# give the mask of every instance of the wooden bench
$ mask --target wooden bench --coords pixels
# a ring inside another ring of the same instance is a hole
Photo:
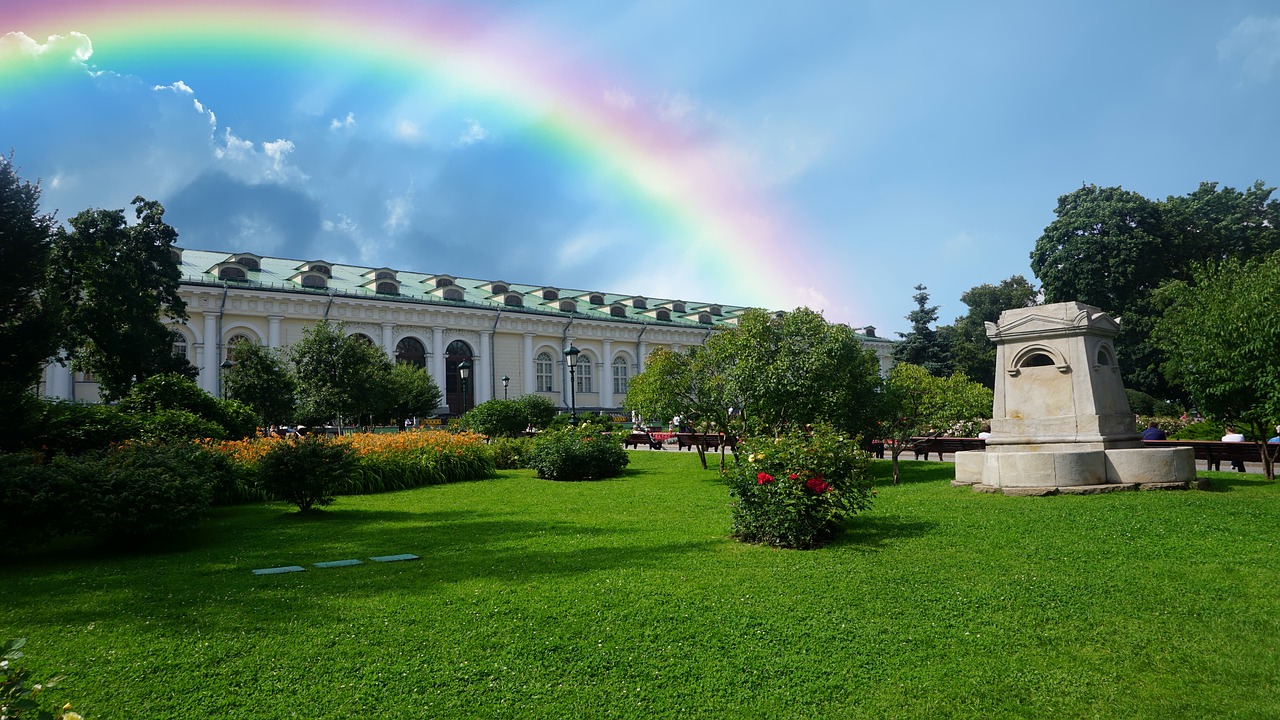
[[[1145,447],[1192,447],[1195,453],[1195,459],[1205,461],[1207,470],[1219,471],[1222,461],[1263,463],[1261,449],[1257,442],[1233,442],[1186,440],[1143,441]],[[1280,444],[1267,444],[1267,448],[1274,462],[1280,454]]]
[[[715,450],[719,448],[722,444],[731,451],[736,449],[737,437],[713,433],[675,433],[678,450],[690,449],[701,446],[705,449]]]
[[[632,431],[623,441],[624,447],[629,448],[637,448],[642,444],[648,445],[652,450],[663,450],[661,441],[657,440],[648,432],[636,432]]]
[[[951,453],[985,449],[985,439],[976,438],[940,437],[912,437],[912,447],[917,461],[922,457],[928,461],[930,453],[937,453],[940,462],[944,453]]]

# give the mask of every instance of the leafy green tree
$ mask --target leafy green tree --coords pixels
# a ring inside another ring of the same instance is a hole
[[[936,324],[938,317],[938,306],[928,306],[929,296],[926,285],[917,285],[914,289],[918,292],[912,297],[918,306],[905,317],[912,323],[912,330],[908,333],[897,333],[903,339],[892,349],[895,362],[916,364],[939,376],[947,374],[949,366],[949,353],[943,338],[931,325]]]
[[[153,375],[175,372],[194,378],[197,370],[172,353],[173,338],[163,319],[186,320],[185,304],[178,293],[180,275],[172,249],[178,233],[163,221],[163,206],[138,196],[133,201],[137,223],[127,224],[124,210],[85,210],[70,220],[71,229],[56,232],[52,261],[53,285],[65,310],[66,346],[74,367],[97,374],[105,399],[121,398],[136,381]]]
[[[1202,182],[1197,190],[1185,196],[1168,198],[1164,204],[1165,223],[1181,252],[1177,263],[1183,271],[1172,275],[1176,278],[1185,279],[1191,264],[1202,260],[1235,257],[1245,259],[1262,257],[1280,249],[1280,201],[1270,198],[1275,189],[1268,187],[1260,180],[1242,192],[1230,187],[1219,188],[1216,182]]]
[[[1258,443],[1262,451],[1271,450],[1266,443],[1280,417],[1280,376],[1275,371],[1276,359],[1280,357],[1280,305],[1275,301],[1280,294],[1280,251],[1260,260],[1229,259],[1195,269],[1191,281],[1173,281],[1159,291],[1170,307],[1156,323],[1152,341],[1167,356],[1163,368],[1170,381],[1186,390],[1199,409],[1209,417],[1241,426],[1245,435]],[[1263,452],[1264,471],[1269,481],[1275,478],[1272,452]]]
[[[426,370],[410,363],[397,363],[391,370],[389,378],[390,396],[391,403],[388,409],[388,418],[401,422],[408,418],[430,415],[440,404],[443,397],[441,390]]]
[[[463,415],[461,419],[464,427],[492,438],[499,437],[516,437],[528,426],[527,417],[523,407],[515,400],[494,399],[481,403]]]
[[[286,424],[292,421],[296,408],[296,381],[282,352],[242,339],[228,350],[235,364],[226,372],[223,381],[227,396],[252,408],[261,426]]]
[[[0,156],[0,406],[7,409],[0,420],[0,433],[14,429],[29,416],[15,417],[15,412],[20,406],[32,411],[37,408],[26,397],[36,383],[45,362],[55,355],[58,348],[57,329],[60,325],[53,295],[47,291],[48,273],[55,227],[53,216],[39,214],[40,187],[21,180],[13,166],[11,157]]]
[[[144,438],[158,439],[241,438],[255,434],[257,428],[256,415],[248,406],[234,400],[222,400],[210,395],[189,378],[175,373],[150,376],[134,385],[118,404],[118,409],[123,413],[134,416],[142,423],[141,434]],[[208,430],[211,424],[216,430]]]
[[[633,378],[628,388],[626,408],[649,418],[670,418],[680,415],[688,418],[700,433],[729,432],[729,409],[734,403],[727,389],[728,375],[734,368],[724,360],[733,356],[734,330],[713,337],[705,347],[694,346],[677,353],[661,347],[649,355],[644,372]],[[703,468],[707,467],[705,448],[699,443],[697,449]],[[722,454],[721,467],[725,463]]]
[[[938,328],[940,342],[950,350],[952,371],[962,373],[989,388],[994,388],[995,368],[995,345],[987,338],[985,323],[996,322],[1003,311],[1035,306],[1039,290],[1021,275],[1016,275],[995,285],[985,284],[973,287],[961,295],[960,299],[969,307],[968,313],[956,319],[953,325]]]
[[[322,321],[305,329],[301,340],[289,349],[296,377],[299,415],[312,423],[333,421],[339,428],[359,417],[379,414],[388,401],[386,392],[392,368],[391,362],[383,351],[354,336],[346,336],[343,323],[334,324]]]
[[[547,427],[557,415],[558,411],[554,403],[546,398],[535,394],[529,394],[516,399],[525,414],[526,422],[526,427],[541,428]]]
[[[880,438],[892,440],[891,457],[893,484],[899,481],[899,460],[901,453],[910,448],[912,438],[927,435],[958,432],[969,436],[974,428],[968,427],[975,419],[990,418],[993,406],[993,391],[959,373],[943,378],[934,376],[921,367],[907,363],[900,363],[891,370],[880,397]]]

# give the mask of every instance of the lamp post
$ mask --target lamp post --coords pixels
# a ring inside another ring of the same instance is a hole
[[[461,415],[466,412],[467,386],[471,368],[471,364],[465,359],[457,365],[459,373],[461,385],[462,397]]]
[[[510,380],[509,376],[504,375],[501,379],[502,384],[504,389],[504,400],[508,399],[508,387]]]
[[[570,373],[571,419],[571,424],[576,426],[576,391],[575,374],[576,366],[580,352],[581,351],[571,344],[563,353]]]
[[[222,399],[227,400],[227,393],[224,375],[237,364],[229,358],[220,364],[221,372],[219,376],[219,387],[221,391]]]

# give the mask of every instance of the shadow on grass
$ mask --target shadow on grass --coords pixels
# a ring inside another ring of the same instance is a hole
[[[1222,472],[1202,471],[1197,473],[1197,479],[1200,489],[1212,492],[1226,492],[1238,487],[1268,486],[1274,484],[1274,481],[1269,481],[1262,475],[1234,472]]]
[[[938,524],[930,521],[912,520],[896,516],[859,515],[847,522],[845,531],[835,538],[828,546],[834,548],[848,548],[866,550],[877,550],[904,539],[922,537],[933,531]]]
[[[899,485],[928,482],[949,482],[955,478],[955,468],[954,463],[908,460],[899,460]],[[877,487],[892,485],[892,464],[890,460],[875,460],[870,467],[871,478]]]

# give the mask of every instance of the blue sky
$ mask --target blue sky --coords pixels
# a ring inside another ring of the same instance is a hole
[[[1204,180],[1240,188],[1259,180],[1280,183],[1280,4],[1262,2],[899,3],[895,2],[628,2],[468,2],[486,10],[493,36],[534,34],[614,73],[600,94],[623,92],[674,124],[709,153],[732,154],[743,180],[797,221],[793,242],[821,261],[810,297],[832,320],[879,327],[882,335],[906,330],[914,284],[926,284],[944,323],[965,312],[958,296],[972,286],[1030,272],[1027,258],[1060,196],[1086,183],[1122,186],[1153,198],[1186,194]],[[67,38],[45,47],[40,60],[65,66],[35,83],[0,85],[0,137],[26,179],[41,180],[45,207],[63,220],[88,207],[123,207],[136,193],[163,202],[185,246],[397,267],[402,269],[733,304],[764,302],[714,264],[688,259],[672,239],[652,240],[650,221],[622,202],[585,190],[594,171],[523,140],[518,118],[487,110],[484,100],[429,86],[398,91],[376,81],[334,89],[340,68],[324,55],[262,64],[250,58],[225,65],[132,62],[127,51],[90,38],[94,52],[85,63],[65,62],[84,41]],[[0,43],[0,62],[80,28],[10,28],[0,18],[0,31],[29,34]],[[369,124],[373,118],[387,118],[389,132],[341,144],[324,141],[348,121]],[[414,110],[430,121],[389,122]],[[623,245],[649,247],[643,254],[609,252]]]

